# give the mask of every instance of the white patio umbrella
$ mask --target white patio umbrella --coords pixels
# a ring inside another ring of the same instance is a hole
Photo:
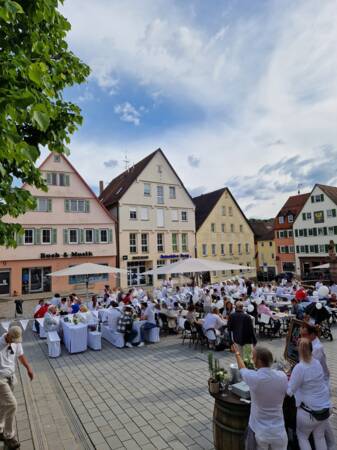
[[[242,270],[251,270],[251,267],[228,263],[224,261],[204,259],[198,258],[186,258],[171,264],[158,267],[149,271],[143,273],[143,275],[156,275],[176,273],[197,273],[213,271],[219,271]]]
[[[86,296],[88,300],[88,287],[90,276],[92,275],[113,273],[114,274],[127,273],[127,270],[122,269],[114,267],[108,266],[92,263],[85,263],[77,265],[48,274],[48,276],[53,276],[57,277],[66,276],[71,276],[82,275],[86,277]]]
[[[328,269],[330,268],[330,264],[328,263],[324,263],[326,264],[319,265],[312,268],[313,270],[320,269]]]

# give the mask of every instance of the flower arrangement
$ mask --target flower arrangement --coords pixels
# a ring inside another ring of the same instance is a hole
[[[243,349],[243,361],[247,369],[255,369],[255,366],[252,359],[252,350],[251,345],[245,345]]]
[[[218,393],[223,386],[229,381],[229,378],[226,370],[220,367],[219,360],[212,355],[214,354],[210,352],[208,355],[208,366],[210,377],[208,381],[210,393]]]

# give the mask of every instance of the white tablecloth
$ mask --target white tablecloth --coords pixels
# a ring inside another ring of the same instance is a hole
[[[66,322],[62,321],[63,336],[64,344],[68,351],[71,353],[83,352],[83,351],[87,350],[87,324],[80,323],[76,325]]]

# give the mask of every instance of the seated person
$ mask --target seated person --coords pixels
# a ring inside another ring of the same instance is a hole
[[[99,307],[97,297],[98,296],[94,295],[93,294],[91,302],[88,303],[88,308],[90,311],[97,310],[98,310]]]
[[[137,331],[133,329],[133,309],[130,305],[126,305],[117,322],[117,331],[122,334],[124,335],[125,345],[127,347],[132,348],[132,343],[133,339],[137,336]]]
[[[188,311],[186,315],[186,320],[192,325],[196,320],[197,319],[196,314],[195,307],[194,305],[190,305],[188,308]]]
[[[226,323],[220,315],[219,312],[218,308],[214,307],[213,307],[211,312],[207,314],[202,325],[204,333],[208,340],[211,344],[215,344],[217,335],[217,331],[226,326]]]
[[[275,333],[280,329],[281,325],[280,321],[276,315],[273,315],[273,313],[270,308],[266,305],[264,300],[263,299],[259,305],[258,304],[257,311],[259,315],[263,315],[262,314],[269,316],[272,321],[273,328],[273,332]]]
[[[57,309],[55,305],[50,305],[47,312],[44,317],[44,320],[43,325],[46,333],[49,332],[54,331],[58,331],[59,327],[59,322],[60,318],[59,318]]]
[[[48,303],[44,303],[46,302],[42,299],[40,299],[38,304],[35,308],[34,313],[33,315],[35,319],[39,319],[44,317],[48,310]],[[39,320],[35,320],[35,327],[38,334],[40,331],[40,325],[38,321]]]
[[[73,300],[73,301],[71,305],[71,310],[72,314],[75,314],[79,312],[81,304],[81,300],[75,296],[75,298],[72,294],[71,296]]]
[[[60,302],[61,298],[60,299],[60,294],[56,293],[55,293],[54,297],[51,299],[50,303],[55,306],[58,307],[60,306]]]
[[[222,315],[224,319],[228,319],[230,314],[232,314],[234,311],[233,303],[229,300],[228,299],[225,303],[224,308],[222,314]]]
[[[157,327],[157,325],[153,308],[153,306],[151,303],[143,302],[141,304],[141,320],[146,322],[140,327],[141,341],[139,345],[140,346],[144,346],[145,337],[145,333],[146,331],[151,329]]]
[[[116,302],[112,302],[111,305],[111,309],[109,309],[107,314],[108,318],[108,325],[109,329],[114,330],[112,331],[117,331],[117,325],[118,321],[121,316],[121,311],[118,306],[118,303]]]
[[[64,297],[61,299],[60,308],[59,306],[60,315],[67,315],[69,313],[69,309],[67,303],[67,299],[68,298]]]

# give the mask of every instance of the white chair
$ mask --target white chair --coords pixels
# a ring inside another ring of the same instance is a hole
[[[56,331],[52,331],[47,333],[47,335],[48,353],[49,357],[53,357],[54,358],[59,357],[61,353],[60,338],[57,332]]]
[[[146,341],[152,343],[156,343],[160,342],[160,329],[159,327],[155,327],[151,329],[145,331]]]
[[[123,348],[125,345],[124,335],[113,330],[106,326],[102,325],[102,338],[106,340],[116,347],[121,348]]]
[[[101,350],[102,346],[101,341],[102,333],[97,331],[88,331],[88,347],[93,350]]]

